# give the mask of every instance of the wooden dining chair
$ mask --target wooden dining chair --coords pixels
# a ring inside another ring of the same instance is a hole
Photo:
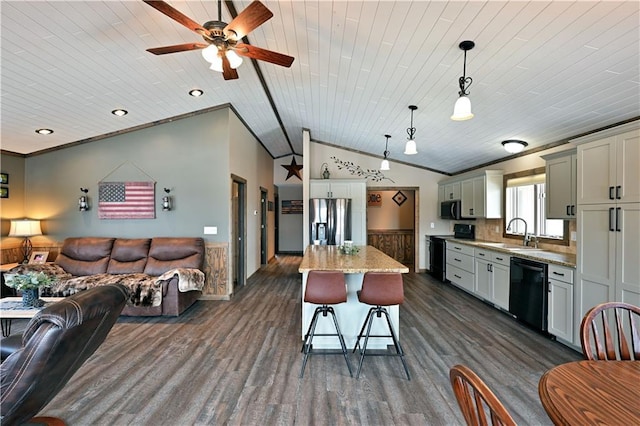
[[[515,426],[516,424],[511,416],[496,396],[482,380],[469,368],[463,365],[456,365],[450,369],[450,378],[454,393],[466,422],[467,426],[484,426],[489,424],[496,425]],[[492,423],[487,423],[489,418]]]
[[[606,302],[598,305],[590,309],[583,318],[580,330],[581,345],[584,356],[589,360],[640,360],[640,307],[620,302]]]

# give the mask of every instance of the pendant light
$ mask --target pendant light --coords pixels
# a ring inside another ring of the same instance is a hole
[[[468,41],[463,41],[459,44],[459,48],[464,51],[464,56],[463,75],[459,79],[459,83],[460,91],[458,92],[459,97],[455,104],[453,114],[450,118],[455,121],[461,121],[468,120],[474,117],[474,115],[471,111],[471,104],[468,96],[469,94],[467,90],[472,83],[472,78],[466,76],[466,59],[467,51],[473,49],[475,45],[475,42],[466,40]]]
[[[388,147],[388,141],[391,136],[387,134],[388,135],[384,135],[386,139],[385,148],[384,154],[383,152],[384,157],[381,163],[380,168],[381,171],[386,171],[390,170],[390,167],[388,159],[387,159],[389,154]]]
[[[409,108],[411,111],[411,122],[410,126],[407,131],[409,138],[405,146],[404,155],[413,155],[417,154],[417,148],[414,136],[416,130],[413,126],[413,113],[418,107],[414,105],[410,105]]]

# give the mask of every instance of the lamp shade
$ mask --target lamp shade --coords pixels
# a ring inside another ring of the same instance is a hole
[[[384,159],[383,159],[380,166],[380,170],[382,171],[386,171],[390,170],[390,166],[389,162],[386,158]]]
[[[471,111],[471,104],[469,98],[465,96],[460,96],[456,102],[454,106],[454,112],[450,119],[457,121],[461,121],[468,120],[474,117],[474,115]]]
[[[243,60],[235,51],[231,50],[227,50],[226,52],[226,56],[229,61],[229,64],[232,69],[236,69],[237,68],[242,64]]]
[[[409,139],[411,140],[408,140],[405,146],[405,149],[404,154],[407,155],[413,155],[417,154],[417,148],[416,143],[414,139]]]
[[[524,141],[518,140],[506,140],[501,143],[506,151],[513,154],[518,153],[523,151],[526,146],[528,146],[528,143]]]
[[[39,220],[22,219],[24,220],[11,220],[11,225],[10,230],[8,235],[18,237],[26,237],[38,235],[42,235],[42,233]]]

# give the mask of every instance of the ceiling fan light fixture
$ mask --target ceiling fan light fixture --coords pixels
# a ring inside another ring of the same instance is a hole
[[[212,64],[217,61],[221,61],[219,57],[218,56],[218,48],[214,45],[212,44],[207,47],[201,50],[201,53],[204,59],[208,62]]]
[[[232,69],[236,69],[237,68],[243,63],[243,59],[233,50],[230,49],[226,51],[226,56],[229,61],[229,64]]]
[[[454,106],[454,112],[450,119],[457,121],[462,121],[470,119],[474,117],[471,111],[471,104],[468,96],[469,94],[468,89],[472,83],[472,78],[466,76],[466,59],[467,51],[473,49],[476,44],[472,41],[466,40],[459,43],[459,48],[464,51],[463,75],[458,79],[460,91],[458,92],[459,97]]]
[[[471,111],[471,102],[467,96],[460,96],[456,102],[454,106],[454,111],[451,119],[455,121],[462,121],[470,119],[474,117],[474,115]]]
[[[407,142],[406,142],[404,154],[407,155],[413,155],[417,154],[417,148],[415,140],[415,134],[416,130],[413,124],[413,113],[418,107],[414,105],[410,105],[409,108],[411,112],[411,117],[410,126],[407,130],[409,137]]]
[[[521,152],[528,146],[528,143],[524,141],[512,139],[513,140],[506,140],[502,142],[504,149],[508,152],[513,154]]]
[[[222,59],[219,57],[218,57],[213,61],[212,61],[210,66],[209,68],[214,71],[222,73],[223,71],[223,66]]]

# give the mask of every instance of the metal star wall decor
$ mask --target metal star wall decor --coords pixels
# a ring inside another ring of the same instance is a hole
[[[298,165],[296,162],[295,156],[294,156],[290,165],[280,165],[284,168],[287,169],[288,173],[286,179],[284,180],[288,180],[290,177],[295,176],[299,179],[302,180],[302,178],[300,172],[301,171],[303,167],[302,165]]]
[[[347,170],[350,174],[365,178],[370,179],[375,182],[380,182],[386,179],[393,183],[396,183],[391,179],[386,177],[380,170],[374,169],[362,169],[359,165],[355,165],[353,162],[347,161],[343,161],[333,156],[329,157],[337,164],[339,170],[343,169]]]

